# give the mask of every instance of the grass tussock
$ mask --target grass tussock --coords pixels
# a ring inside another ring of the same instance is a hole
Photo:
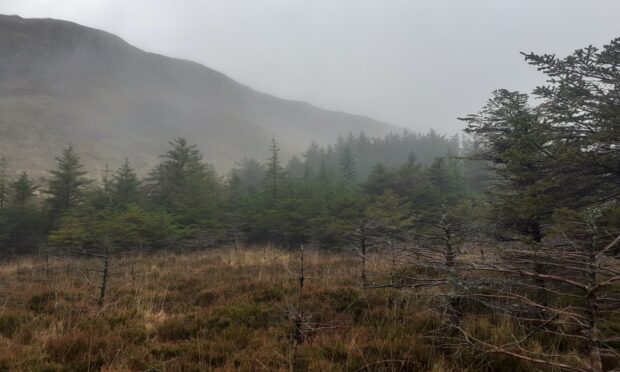
[[[54,259],[48,269],[34,258],[4,264],[0,269],[2,300],[0,307],[0,370],[65,371],[203,371],[214,370],[379,371],[460,371],[493,370],[497,371],[534,370],[531,366],[503,356],[480,355],[445,339],[442,316],[424,299],[403,291],[392,289],[365,289],[360,287],[356,259],[344,253],[307,252],[305,263],[306,280],[301,300],[307,325],[302,343],[292,347],[290,307],[298,305],[297,253],[276,249],[248,248],[240,250],[219,249],[181,254],[164,253],[130,256],[115,261],[111,276],[111,283],[103,309],[97,306],[97,276],[79,269],[94,264],[83,259]],[[463,326],[479,337],[496,342],[505,342],[513,331],[510,321],[472,318],[465,319]]]

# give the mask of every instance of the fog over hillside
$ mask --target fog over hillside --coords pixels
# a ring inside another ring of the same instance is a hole
[[[271,137],[278,138],[285,155],[302,152],[313,139],[326,144],[334,141],[337,135],[363,131],[372,136],[384,135],[399,128],[369,118],[319,109],[307,103],[285,100],[253,90],[212,69],[193,62],[170,58],[140,50],[111,34],[69,22],[51,19],[26,19],[16,16],[0,16],[0,108],[3,114],[0,118],[0,147],[10,164],[18,168],[39,172],[49,166],[58,149],[71,142],[77,145],[87,166],[108,162],[118,165],[126,155],[141,171],[153,164],[170,139],[184,136],[198,144],[206,159],[220,169],[227,169],[244,156],[264,158]]]
[[[0,371],[385,371],[506,372],[525,371],[620,372],[620,27],[620,1],[482,0],[285,0],[0,0],[0,14],[0,25]]]

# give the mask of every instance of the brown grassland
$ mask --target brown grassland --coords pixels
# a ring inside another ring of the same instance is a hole
[[[387,288],[362,288],[359,283],[359,262],[348,252],[306,251],[304,263],[305,282],[301,301],[304,321],[301,342],[293,347],[291,309],[299,307],[298,252],[265,247],[239,249],[219,249],[173,254],[164,252],[116,258],[111,268],[111,283],[103,308],[97,306],[97,276],[82,269],[95,262],[79,258],[53,258],[48,267],[37,257],[23,258],[3,263],[0,270],[0,370],[65,371],[181,371],[235,370],[358,371],[370,370],[393,371],[419,371],[536,370],[534,366],[503,355],[476,352],[450,340],[450,334],[442,325],[442,313],[432,295]],[[505,319],[494,322],[481,317],[465,316],[463,327],[484,339],[500,342],[509,337],[511,322]],[[369,265],[377,272],[381,271],[381,262],[370,260]]]

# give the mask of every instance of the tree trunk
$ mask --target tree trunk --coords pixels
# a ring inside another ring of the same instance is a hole
[[[455,255],[451,229],[450,229],[445,212],[442,216],[442,229],[444,234],[445,254],[445,262],[448,272],[448,306],[449,318],[453,325],[460,325],[462,317],[461,305],[459,295],[460,290],[459,285],[459,276],[455,264]]]
[[[534,252],[534,261],[537,263],[534,263],[533,268],[534,272],[541,274],[545,274],[545,268],[543,264],[541,264],[537,258],[539,248],[543,238],[542,233],[540,229],[540,224],[538,222],[531,224],[532,237],[535,243]],[[545,280],[541,278],[535,278],[534,281],[536,286],[539,287],[536,294],[537,302],[544,306],[548,306],[548,293],[547,293]]]
[[[599,265],[599,260],[596,253],[596,243],[594,239],[590,239],[588,259],[589,257],[588,268],[588,275],[589,283],[588,287],[591,288],[586,294],[586,307],[587,317],[586,328],[583,332],[590,342],[588,346],[589,350],[590,366],[593,372],[602,372],[602,362],[600,352],[600,331],[597,326],[599,305],[598,300],[598,290],[595,288],[598,283],[596,270]]]
[[[366,265],[367,243],[366,238],[363,234],[360,240],[360,250],[362,263],[361,264],[361,274],[362,286],[366,287],[368,285],[368,281],[366,269]]]
[[[103,307],[104,302],[105,298],[105,294],[107,289],[107,285],[109,272],[109,259],[108,252],[106,247],[106,252],[103,258],[103,267],[100,291],[98,302],[99,307]]]

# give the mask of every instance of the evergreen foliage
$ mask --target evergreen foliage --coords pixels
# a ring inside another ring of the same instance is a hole
[[[112,195],[112,199],[115,205],[119,207],[125,207],[131,204],[137,204],[140,200],[140,190],[141,184],[135,172],[131,166],[129,160],[126,158],[124,162],[114,175]]]
[[[486,223],[486,229],[505,239],[528,239],[537,243],[556,233],[559,221],[570,213],[558,213],[563,207],[578,214],[589,207],[601,211],[597,224],[607,226],[617,214],[620,178],[618,133],[619,101],[613,84],[618,82],[618,39],[599,50],[589,47],[561,60],[555,56],[527,54],[526,59],[549,77],[548,84],[532,92],[542,103],[533,107],[527,94],[498,89],[480,112],[465,117],[468,136],[442,136],[433,130],[421,135],[407,131],[373,139],[363,133],[338,137],[333,145],[323,146],[313,142],[298,158],[282,159],[276,138],[265,146],[266,162],[245,158],[222,179],[192,143],[177,137],[147,176],[141,181],[127,159],[114,173],[107,166],[101,181],[91,187],[74,146],[64,149],[43,190],[47,197],[38,197],[38,185],[24,173],[10,181],[6,162],[0,163],[0,244],[14,246],[28,227],[38,231],[31,240],[43,241],[51,229],[50,241],[59,244],[89,245],[109,234],[122,246],[160,246],[178,240],[194,239],[192,245],[233,241],[237,244],[270,243],[287,246],[314,241],[323,246],[344,246],[354,244],[362,225],[368,234],[396,239],[402,234],[435,239],[439,224],[455,237]]]
[[[34,198],[35,194],[39,187],[29,177],[27,173],[23,172],[18,179],[14,181],[11,185],[11,189],[13,190],[13,198],[12,203],[13,205],[21,208],[25,208],[30,205]]]
[[[90,182],[85,176],[87,172],[82,170],[83,166],[80,161],[80,158],[74,145],[70,145],[62,151],[62,155],[56,158],[57,162],[57,168],[50,171],[51,177],[48,183],[48,188],[44,191],[50,196],[47,200],[50,207],[53,219],[60,217],[64,212],[72,208],[78,207],[83,200],[85,188]]]

